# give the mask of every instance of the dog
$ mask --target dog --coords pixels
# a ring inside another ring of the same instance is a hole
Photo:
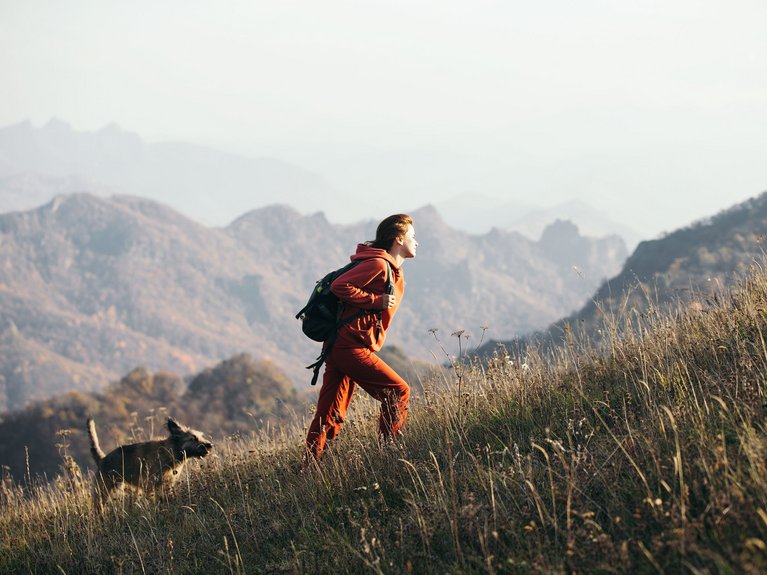
[[[170,434],[166,439],[150,441],[120,446],[106,455],[100,447],[93,418],[89,416],[87,424],[91,445],[90,450],[97,467],[96,485],[102,503],[113,493],[126,487],[151,495],[168,492],[179,476],[180,472],[189,458],[202,458],[208,455],[213,447],[212,443],[206,440],[201,432],[184,427],[170,417],[167,422],[167,427]]]

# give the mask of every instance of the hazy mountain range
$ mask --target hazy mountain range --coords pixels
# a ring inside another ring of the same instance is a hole
[[[517,231],[532,239],[538,239],[549,224],[557,219],[570,221],[576,224],[582,234],[594,237],[602,237],[610,235],[618,235],[624,239],[630,252],[643,239],[642,234],[631,227],[616,221],[607,214],[580,200],[574,199],[551,207],[540,207],[529,203],[503,201],[478,194],[466,194],[434,204],[449,225],[476,234],[486,233],[494,227],[510,231]]]
[[[246,213],[225,228],[207,228],[154,201],[125,196],[107,198],[80,194],[61,196],[37,209],[0,215],[0,355],[0,409],[22,407],[27,401],[71,389],[97,389],[137,366],[188,374],[242,351],[272,361],[297,382],[309,381],[304,367],[318,354],[318,346],[304,338],[293,315],[302,307],[314,282],[328,271],[344,264],[358,243],[374,236],[375,220],[352,226],[333,225],[321,214],[303,216],[289,207],[273,206]],[[433,360],[438,347],[428,330],[436,327],[447,346],[450,333],[461,328],[472,331],[478,344],[481,326],[488,325],[488,336],[507,338],[542,327],[578,308],[603,280],[618,271],[627,254],[621,238],[592,239],[581,237],[572,223],[556,222],[537,243],[517,233],[496,231],[478,237],[449,228],[432,207],[413,212],[420,245],[418,258],[406,264],[407,293],[388,340],[413,358]]]
[[[26,121],[0,129],[0,211],[30,209],[48,201],[56,194],[87,191],[98,195],[127,194],[150,198],[170,206],[199,222],[210,224],[227,223],[248,210],[278,201],[301,207],[307,212],[324,209],[328,214],[349,199],[328,186],[321,176],[292,164],[269,158],[249,158],[221,152],[201,146],[178,142],[146,143],[137,134],[126,132],[113,123],[96,132],[77,132],[62,120],[54,119],[38,129]]]
[[[350,221],[342,216],[353,205],[358,213],[377,214],[381,199],[369,197],[370,181],[378,177],[374,165],[356,167],[360,178],[355,187],[359,192],[352,198],[333,188],[321,174],[291,163],[269,158],[251,158],[220,152],[206,147],[177,142],[145,143],[140,136],[111,124],[96,132],[78,132],[61,120],[53,119],[40,128],[26,122],[0,128],[0,212],[27,210],[46,203],[59,194],[86,192],[101,196],[125,194],[154,199],[205,225],[225,225],[247,211],[277,202],[295,207],[303,215],[321,211],[332,221]],[[643,238],[637,231],[581,201],[573,200],[545,208],[534,203],[509,202],[475,193],[465,194],[433,203],[450,227],[476,234],[484,234],[495,228],[519,232],[537,241],[545,227],[556,219],[569,220],[577,224],[583,234],[595,237],[620,235],[631,249]],[[438,169],[438,158],[422,157],[431,174]],[[418,205],[399,206],[398,211],[416,209]]]

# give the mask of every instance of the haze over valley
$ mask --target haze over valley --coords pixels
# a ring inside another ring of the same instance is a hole
[[[277,202],[289,205],[305,216],[322,211],[331,222],[347,224],[378,217],[380,197],[363,192],[369,187],[361,182],[358,193],[342,193],[322,175],[295,164],[272,158],[252,158],[221,152],[207,147],[179,142],[148,143],[137,134],[124,130],[112,123],[95,132],[80,132],[61,119],[54,118],[40,127],[27,121],[0,128],[0,212],[31,209],[49,201],[57,194],[85,192],[103,196],[122,194],[146,197],[166,204],[203,225],[225,226],[245,212]],[[430,202],[451,227],[474,234],[485,234],[495,227],[508,231],[517,231],[533,240],[539,239],[544,228],[556,219],[569,220],[576,224],[584,235],[595,237],[620,235],[631,249],[643,238],[639,231],[581,200],[572,199],[552,206],[506,201],[469,192],[450,198],[436,193]],[[400,211],[411,211],[420,207],[414,199],[403,201],[399,199],[390,204]],[[380,176],[375,170],[370,170],[371,182]]]

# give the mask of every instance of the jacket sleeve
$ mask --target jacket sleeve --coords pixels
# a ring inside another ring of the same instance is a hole
[[[386,273],[378,259],[364,260],[358,265],[334,280],[330,289],[341,301],[363,309],[383,309],[383,293],[376,293],[371,290],[371,284],[380,276]],[[385,275],[383,282],[385,284]]]

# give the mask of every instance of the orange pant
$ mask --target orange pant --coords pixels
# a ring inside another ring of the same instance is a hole
[[[327,360],[315,415],[310,425],[306,441],[308,453],[317,458],[321,458],[327,440],[333,440],[340,432],[356,385],[358,385],[374,398],[381,402],[379,426],[379,434],[384,438],[397,434],[405,423],[410,393],[410,387],[400,376],[379,357],[367,348],[352,348],[334,347]]]

